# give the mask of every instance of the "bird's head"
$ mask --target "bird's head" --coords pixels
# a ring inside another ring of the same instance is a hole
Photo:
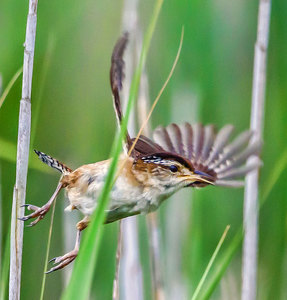
[[[137,180],[141,182],[148,187],[154,187],[163,191],[172,192],[184,187],[200,185],[201,184],[213,184],[214,178],[210,175],[206,173],[198,171],[194,168],[190,162],[181,156],[166,152],[164,152],[140,157],[135,162],[133,168],[133,172]]]

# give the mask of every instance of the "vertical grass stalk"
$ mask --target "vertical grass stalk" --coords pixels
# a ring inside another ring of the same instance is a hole
[[[130,90],[129,99],[125,115],[122,121],[121,128],[118,137],[115,139],[112,150],[112,159],[110,167],[107,174],[105,183],[99,196],[97,208],[92,216],[90,225],[87,229],[86,235],[80,250],[79,256],[75,264],[71,279],[63,296],[62,299],[87,299],[91,288],[96,261],[103,231],[102,226],[105,216],[105,208],[107,207],[109,199],[109,193],[112,187],[116,173],[118,160],[122,147],[122,142],[124,138],[130,113],[137,97],[142,70],[145,63],[147,54],[158,17],[162,6],[163,0],[156,0],[151,18],[144,40],[141,54],[139,64],[136,69],[132,82]]]
[[[122,230],[121,226],[122,224],[123,223],[119,222],[118,240],[117,244],[116,259],[116,264],[115,275],[113,285],[113,292],[112,299],[114,300],[118,300],[120,299],[119,284],[119,280],[120,262],[121,258],[122,242]]]
[[[162,275],[160,265],[160,236],[158,228],[157,216],[155,212],[147,216],[147,220],[149,235],[149,240],[151,267],[151,272],[153,291],[153,298],[157,300],[164,299],[164,295]],[[147,87],[147,77],[144,71],[143,74],[141,84],[141,90],[139,94],[139,118],[141,125],[140,129],[131,148],[130,147],[129,154],[130,154],[141,134],[143,133],[149,137],[148,123],[153,111],[170,79],[173,73],[178,61],[181,51],[183,40],[184,32],[184,28],[182,28],[181,37],[179,47],[174,61],[170,72],[167,78],[152,105],[148,113],[147,97],[146,93]],[[141,34],[137,33],[137,37]]]
[[[244,205],[244,227],[245,231],[243,247],[242,285],[242,300],[251,300],[256,299],[257,279],[257,259],[258,237],[258,184],[259,172],[258,169],[248,174],[246,178],[246,183]],[[251,129],[255,131],[256,135],[256,138],[262,138],[263,134],[264,109],[266,78],[266,66],[270,19],[271,5],[271,0],[260,0],[259,5],[257,39],[255,46],[254,66],[253,75],[252,101],[251,120]],[[250,158],[250,162],[255,158]]]
[[[142,286],[143,288],[142,268],[140,260],[140,255],[138,231],[138,217],[131,217],[120,221],[119,231],[119,235],[122,235],[121,245],[118,245],[118,249],[121,249],[120,256],[117,260],[117,267],[118,277],[116,273],[116,277],[118,282],[114,281],[114,286],[118,291],[118,295],[125,299],[129,299],[138,300],[142,299],[143,291]],[[123,83],[123,90],[122,94],[123,102],[123,107],[127,106],[129,93],[133,72],[137,64],[139,56],[136,52],[136,30],[138,26],[138,0],[125,0],[124,2],[122,24],[123,31],[129,33],[129,43],[125,55],[125,72],[126,78]],[[128,130],[132,137],[136,132],[136,124],[135,111],[133,107],[128,123]],[[130,285],[131,280],[135,281],[133,286]]]
[[[230,225],[228,225],[225,229],[223,234],[219,241],[217,246],[206,268],[203,275],[200,280],[199,284],[198,284],[194,293],[191,300],[195,300],[198,299],[198,296],[203,285],[210,270],[217,255],[225,239],[230,227]]]
[[[23,81],[22,84],[22,97],[20,103],[20,107],[18,131],[17,158],[16,167],[16,182],[14,187],[11,223],[10,256],[10,267],[9,290],[9,300],[20,299],[21,270],[22,260],[23,230],[23,222],[18,220],[22,211],[21,206],[25,204],[26,188],[30,140],[31,118],[31,94],[34,54],[36,30],[37,18],[37,0],[29,0],[29,11],[27,19],[26,35],[24,47]]]
[[[52,206],[52,210],[50,224],[48,237],[47,241],[47,245],[45,261],[43,273],[43,276],[41,288],[40,297],[39,299],[42,300],[44,299],[44,293],[45,289],[46,279],[47,274],[45,273],[47,270],[49,256],[51,240],[52,233],[53,229],[54,217],[55,211],[55,207],[57,200],[56,198]]]
[[[160,244],[161,238],[160,229],[158,223],[158,212],[152,212],[146,216],[146,221],[148,233],[149,245],[150,271],[151,271],[152,295],[154,300],[161,300],[165,299],[165,295],[163,285],[163,274],[161,266],[161,257]],[[146,72],[144,69],[142,76],[139,94],[138,103],[138,118],[140,124],[144,124],[148,118],[149,107],[148,84],[148,77]],[[151,137],[151,132],[150,127],[148,122],[143,130],[143,134],[148,137]],[[141,44],[141,33],[138,28],[137,37],[138,41],[136,45]]]
[[[222,254],[221,258],[217,264],[215,271],[211,274],[210,278],[205,286],[204,291],[199,299],[204,300],[210,299],[211,296],[218,285],[236,252],[237,252],[242,244],[243,236],[243,226],[240,226],[227,248]],[[275,163],[273,168],[270,172],[270,174],[266,181],[266,184],[263,184],[264,188],[262,195],[260,204],[259,209],[264,205],[275,185],[282,174],[286,170],[287,166],[287,147],[282,155],[278,159]]]
[[[163,276],[160,264],[161,259],[160,250],[160,234],[158,226],[157,212],[147,215],[147,222],[149,238],[149,250],[151,266],[151,277],[153,292],[152,290],[153,299],[160,300],[165,298],[165,292],[163,286]],[[150,132],[148,122],[158,102],[170,79],[174,71],[178,61],[181,52],[183,40],[184,32],[184,27],[182,29],[179,47],[174,61],[170,72],[167,78],[153,103],[150,109],[148,109],[147,91],[148,87],[148,81],[147,76],[145,72],[143,72],[142,77],[139,96],[138,104],[139,110],[138,115],[141,126],[133,145],[130,150],[130,153],[139,137],[142,133],[147,136],[150,136]],[[140,37],[140,32],[138,32],[136,37]]]

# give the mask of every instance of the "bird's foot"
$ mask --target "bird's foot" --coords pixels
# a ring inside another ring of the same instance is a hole
[[[55,200],[60,191],[63,187],[62,181],[61,183],[60,181],[54,193],[50,199],[46,204],[41,207],[35,206],[36,205],[26,204],[25,204],[20,207],[27,207],[28,210],[34,211],[34,212],[28,215],[17,219],[24,221],[35,218],[37,218],[27,226],[31,227],[35,225],[42,219],[43,219],[46,214],[49,210],[52,204]]]
[[[78,250],[76,249],[73,250],[62,256],[56,257],[50,260],[49,263],[52,262],[54,262],[55,267],[53,267],[48,271],[44,273],[48,274],[55,271],[59,270],[65,267],[71,263],[76,258],[78,254]]]
[[[29,210],[34,212],[28,215],[22,217],[17,219],[24,221],[35,218],[37,218],[29,224],[28,227],[31,227],[35,225],[42,219],[43,219],[46,214],[49,210],[51,206],[51,203],[47,202],[49,203],[47,203],[41,207],[35,206],[36,205],[26,204],[25,204],[20,207],[25,207]]]

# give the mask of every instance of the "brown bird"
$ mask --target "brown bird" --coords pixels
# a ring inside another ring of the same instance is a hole
[[[252,139],[253,133],[248,130],[242,133],[229,144],[229,139],[233,129],[231,125],[224,126],[217,134],[213,125],[202,126],[198,124],[185,123],[181,125],[172,124],[166,127],[158,127],[153,134],[153,140],[141,135],[129,157],[127,153],[134,141],[127,132],[124,150],[119,159],[119,166],[123,164],[123,167],[119,169],[119,174],[110,193],[110,199],[105,222],[108,223],[137,214],[148,213],[157,209],[163,201],[180,189],[186,187],[203,187],[209,185],[232,187],[240,187],[244,185],[243,181],[238,179],[261,164],[259,158],[251,164],[246,164],[246,160],[251,156],[258,154],[261,146],[261,141]],[[65,210],[77,209],[83,213],[84,217],[77,225],[77,234],[75,248],[65,255],[52,259],[55,265],[47,273],[63,268],[76,258],[79,248],[81,231],[87,227],[91,215],[96,207],[98,197],[104,184],[111,160],[107,160],[91,164],[81,166],[74,171],[62,163],[42,152],[35,150],[36,153],[43,162],[61,172],[62,176],[54,193],[48,202],[42,207],[26,204],[27,209],[34,212],[20,219],[24,221],[35,218],[30,226],[37,224],[49,210],[61,189],[65,188],[70,204]],[[119,124],[122,119],[122,113],[119,93],[122,87],[124,62],[123,55],[128,39],[127,33],[116,43],[111,60],[110,79],[116,114]]]

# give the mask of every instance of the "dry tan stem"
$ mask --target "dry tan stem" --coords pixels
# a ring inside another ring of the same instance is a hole
[[[19,124],[18,131],[17,158],[16,171],[16,182],[14,187],[12,213],[11,224],[10,267],[9,292],[9,300],[20,299],[21,270],[22,258],[23,232],[23,222],[18,220],[22,212],[21,205],[25,204],[26,188],[29,152],[30,137],[31,119],[31,97],[32,79],[35,41],[37,18],[37,0],[29,0],[29,13],[27,18],[26,37],[24,47],[24,60],[23,71],[22,94],[22,98],[20,102]]]
[[[168,299],[188,299],[188,287],[190,283],[184,275],[182,269],[184,263],[182,255],[182,249],[189,230],[192,209],[193,193],[192,189],[183,189],[172,196],[172,199],[166,203],[165,218],[165,234],[164,255],[165,253],[164,261],[167,262],[165,266],[165,291],[168,296]],[[199,98],[197,94],[193,92],[192,87],[183,83],[176,88],[172,93],[172,98],[170,110],[172,112],[171,119],[176,123],[181,123],[184,121],[192,120],[196,123],[198,121],[199,107],[198,109]]]
[[[122,299],[127,299],[139,300],[143,298],[142,270],[139,257],[138,232],[137,217],[130,217],[132,218],[125,219],[121,221],[121,225],[119,231],[119,239],[117,253],[115,278],[114,279],[113,295],[114,299],[119,299],[120,294]],[[134,40],[135,29],[137,25],[137,12],[138,0],[125,0],[124,5],[122,22],[124,31],[129,32],[130,43],[126,50],[126,79],[123,86],[123,99],[124,97],[123,105],[127,104],[128,95],[130,88],[130,83],[132,79],[132,72],[134,68],[135,58],[135,52],[133,44]],[[128,130],[132,136],[136,131],[135,124],[135,113],[133,111],[129,119]]]
[[[120,219],[119,223],[118,242],[116,254],[116,266],[115,275],[113,283],[113,300],[119,300],[120,293],[119,292],[119,280],[120,262],[121,257],[122,239],[122,231],[121,229],[122,223]]]
[[[146,219],[148,232],[149,242],[149,253],[151,269],[152,294],[154,300],[165,300],[163,285],[160,250],[160,229],[158,225],[158,215],[156,211],[147,215]],[[146,75],[145,69],[142,74],[140,87],[138,101],[138,115],[139,123],[142,124],[141,128],[142,132],[145,136],[149,137],[151,136],[151,132],[148,120],[151,114],[149,114],[148,80],[147,73]],[[138,52],[139,52],[141,41],[141,33],[138,29],[136,36],[138,41],[137,42]]]
[[[244,209],[244,220],[245,232],[243,250],[242,288],[242,300],[251,300],[256,299],[257,277],[257,255],[258,233],[258,170],[256,170],[247,175],[246,182]],[[264,113],[265,90],[266,82],[266,66],[268,42],[271,4],[271,0],[260,0],[259,6],[257,39],[255,47],[252,100],[251,123],[251,129],[255,131],[256,134],[256,138],[262,138],[263,129]],[[250,158],[251,162],[254,158]]]
[[[132,289],[129,282],[132,274],[127,269],[138,271],[133,275],[137,275],[138,283],[138,287],[142,287],[142,285],[139,281],[142,281],[141,275],[141,266],[135,262],[137,257],[139,256],[137,248],[136,252],[134,247],[138,242],[137,232],[130,232],[135,230],[137,227],[136,218],[124,219],[122,228],[131,234],[127,235],[123,233],[123,243],[125,243],[125,236],[129,239],[133,239],[133,243],[128,241],[126,245],[133,248],[127,249],[131,254],[127,256],[123,248],[124,257],[126,255],[127,263],[125,259],[122,259],[123,278],[121,288],[123,285],[123,294],[126,300],[130,295],[132,299],[137,299],[134,297],[142,297],[142,293],[137,290]],[[154,299],[164,299],[159,261],[160,252],[159,249],[159,238],[156,215],[150,216],[150,223],[148,227],[150,231],[150,252],[152,265],[154,290]],[[147,110],[147,97],[142,93],[139,97],[139,102],[142,101],[139,105],[142,109],[138,119],[143,120],[143,122],[135,140],[132,146],[129,150],[128,156],[130,155],[140,135],[143,131],[158,101],[173,73],[179,57],[182,45],[184,30],[182,29],[180,44],[174,63],[168,77],[159,93],[148,114],[146,114]],[[137,26],[137,13],[136,11],[137,3],[129,0],[127,0],[125,4],[124,14],[125,18],[123,23],[128,27],[124,29],[130,33],[130,37],[134,34],[137,39],[135,44],[139,47],[136,51],[138,54],[141,47],[141,35],[139,30],[136,31]],[[128,66],[132,63],[130,59],[126,60],[127,70],[126,75],[127,79],[126,82],[128,82],[131,75],[131,70]],[[130,121],[128,128],[129,132],[133,135],[134,131],[134,118],[132,118],[132,125]],[[141,84],[147,83],[147,78],[145,74],[143,74]],[[127,49],[127,58],[134,57],[133,53]],[[147,86],[145,87],[141,86],[141,90],[146,91]],[[123,94],[125,94],[125,84]],[[125,19],[130,20],[127,23]],[[122,165],[120,169],[124,166]]]
[[[154,300],[165,300],[165,294],[162,275],[163,274],[161,266],[160,243],[161,238],[160,229],[158,225],[158,215],[156,211],[147,215],[147,222],[149,237],[149,246],[151,269],[151,276],[152,286],[153,292],[152,292]]]

